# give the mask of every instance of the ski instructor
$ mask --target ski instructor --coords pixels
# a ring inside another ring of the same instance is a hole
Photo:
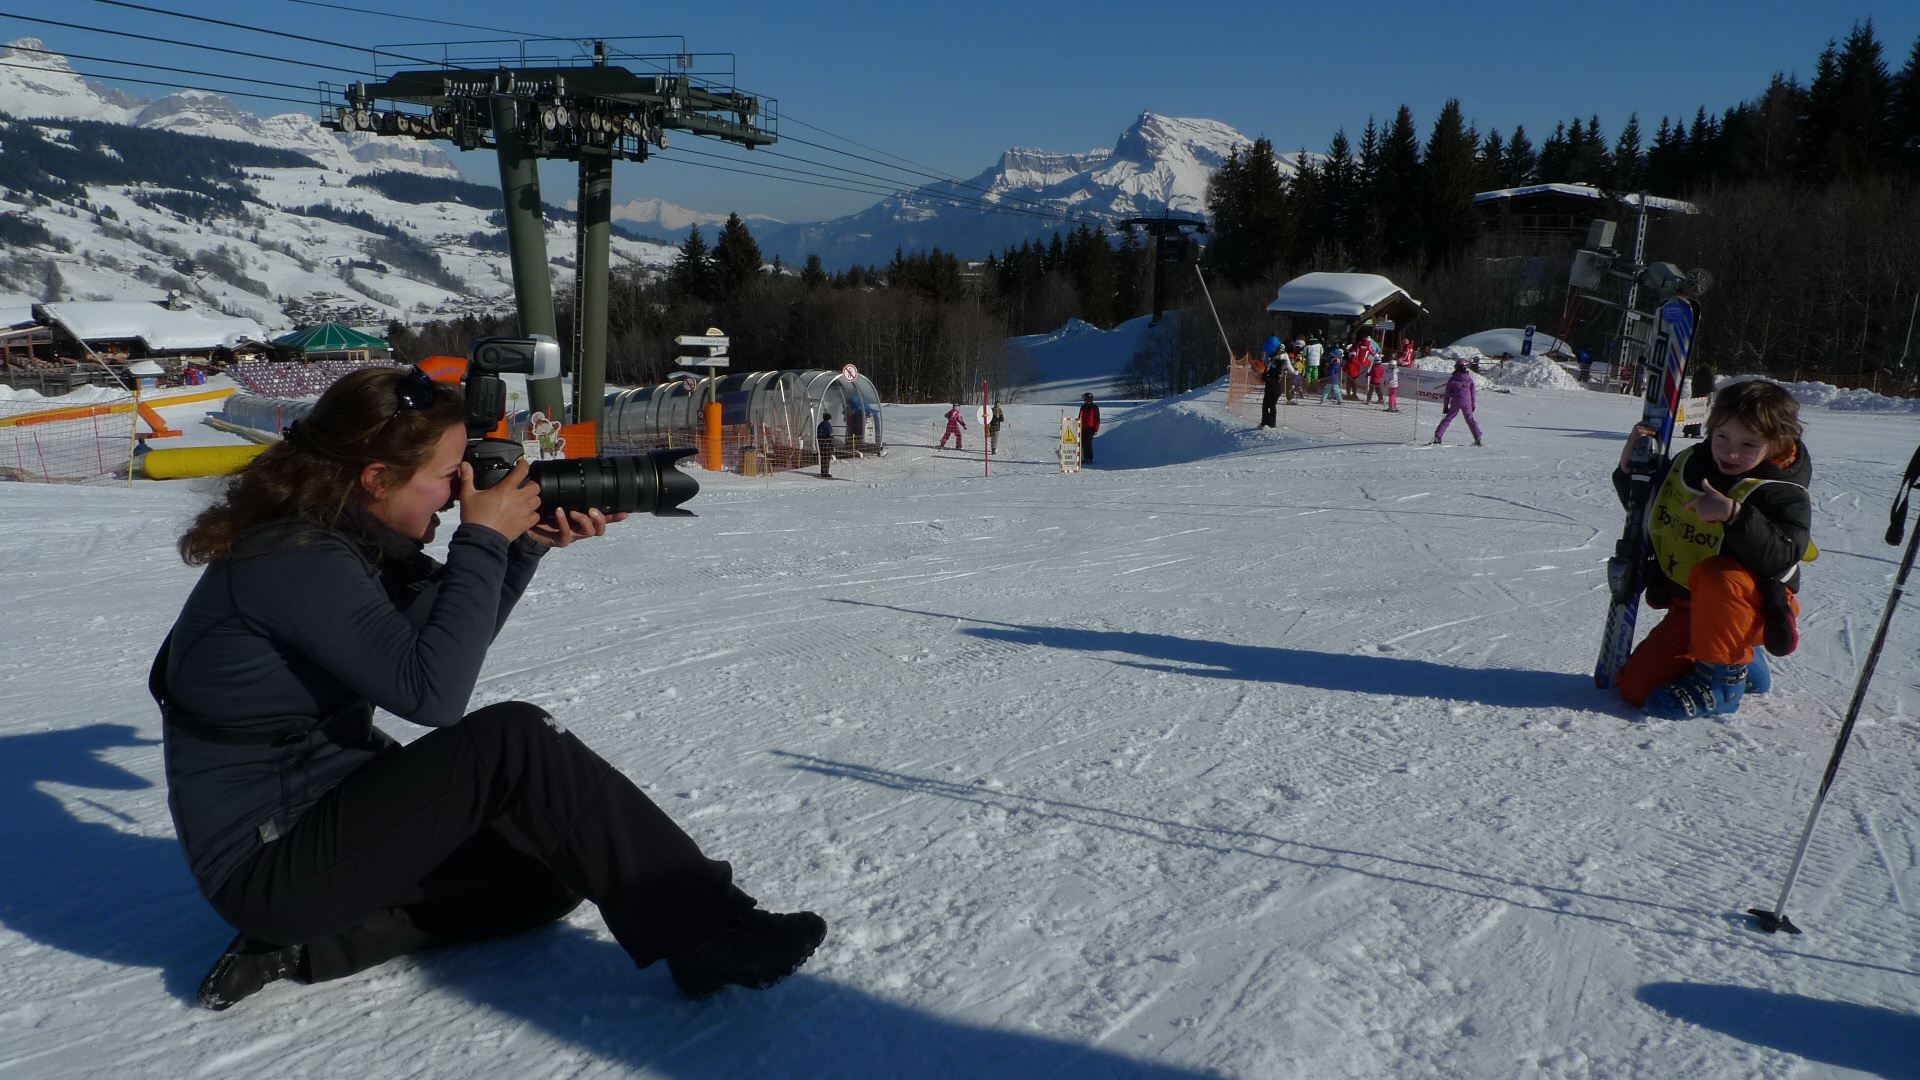
[[[201,892],[239,933],[200,985],[199,1001],[222,1010],[278,979],[325,982],[430,946],[505,936],[558,920],[585,899],[596,903],[615,939],[641,968],[663,958],[682,993],[701,998],[730,985],[765,987],[795,970],[822,941],[826,924],[814,913],[770,914],[732,883],[730,864],[711,859],[637,787],[537,705],[508,701],[465,712],[490,644],[549,550],[604,533],[611,519],[597,510],[540,518],[538,485],[523,486],[527,463],[484,492],[472,486],[461,393],[413,369],[363,369],[339,379],[283,438],[244,468],[178,541],[184,560],[206,568],[156,659],[149,686],[161,703],[169,803],[178,836]],[[431,730],[404,747],[371,723],[375,705]],[[422,553],[444,511],[460,505],[445,565]]]

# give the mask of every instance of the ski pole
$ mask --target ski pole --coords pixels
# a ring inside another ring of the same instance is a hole
[[[1782,930],[1796,935],[1802,932],[1787,916],[1786,905],[1809,845],[1814,830],[1860,711],[1893,615],[1900,601],[1920,543],[1920,530],[1916,530],[1906,549],[1895,579],[1894,585],[1863,666],[1837,739],[1775,908],[1771,910],[1750,908],[1747,913],[1754,916],[1760,929],[1770,934]],[[1886,539],[1889,545],[1898,545],[1904,533],[1910,492],[1920,481],[1920,449],[1917,449],[1905,473],[1892,509]]]

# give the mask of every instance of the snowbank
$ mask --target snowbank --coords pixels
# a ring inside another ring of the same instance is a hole
[[[1779,383],[1791,393],[1803,407],[1816,407],[1842,411],[1888,412],[1920,412],[1920,400],[1887,396],[1863,389],[1843,389],[1824,382],[1811,381],[1807,382],[1785,382]],[[1721,381],[1720,385],[1749,380],[1760,376],[1729,376]]]
[[[1500,328],[1469,335],[1454,342],[1454,346],[1472,348],[1487,356],[1521,356],[1525,336],[1524,328]],[[1536,331],[1531,352],[1535,355],[1559,354],[1571,358],[1576,354],[1563,342],[1549,335]]]
[[[1149,328],[1151,316],[1142,316],[1120,324],[1106,331],[1076,318],[1069,319],[1060,329],[1043,334],[1007,338],[1010,377],[1023,402],[1038,404],[1077,401],[1084,392],[1103,400],[1117,396],[1116,385],[1138,347],[1148,334],[1174,334],[1176,316],[1169,312],[1159,328]]]
[[[1451,371],[1456,361],[1479,362],[1481,369],[1475,373],[1476,387],[1522,387],[1561,390],[1584,390],[1588,389],[1556,362],[1541,358],[1533,359],[1491,360],[1475,347],[1456,344],[1437,350],[1431,355],[1416,359],[1416,366],[1423,371]]]
[[[1188,462],[1230,454],[1251,448],[1310,443],[1300,435],[1249,426],[1249,422],[1225,411],[1227,380],[1223,378],[1198,390],[1137,407],[1097,435],[1096,467],[1138,469]]]

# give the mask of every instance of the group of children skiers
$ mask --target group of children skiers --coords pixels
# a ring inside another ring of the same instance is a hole
[[[1389,357],[1370,334],[1349,347],[1338,345],[1328,347],[1318,339],[1297,339],[1290,344],[1271,334],[1263,344],[1259,372],[1264,388],[1261,426],[1275,427],[1277,403],[1284,392],[1287,402],[1304,396],[1315,384],[1321,385],[1321,403],[1339,404],[1344,400],[1384,404],[1388,412],[1398,412],[1399,369],[1414,366],[1414,347],[1411,340],[1403,341],[1396,355]]]

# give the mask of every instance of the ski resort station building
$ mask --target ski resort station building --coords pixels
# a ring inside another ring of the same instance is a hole
[[[1533,256],[1569,257],[1587,242],[1590,223],[1596,219],[1617,220],[1625,230],[1625,219],[1638,212],[1644,197],[1639,194],[1615,194],[1585,184],[1545,183],[1476,193],[1474,201],[1483,221],[1483,254],[1490,257]],[[1678,199],[1644,196],[1648,215],[1696,214],[1699,210],[1692,204]],[[1624,231],[1616,246],[1626,243]]]
[[[129,385],[127,366],[149,359],[171,374],[188,362],[224,362],[268,351],[265,333],[255,320],[199,309],[175,296],[163,301],[83,301],[0,306],[0,357],[5,358],[0,380],[17,389],[34,389],[45,394],[63,394],[88,383]]]
[[[1426,312],[1425,308],[1392,281],[1378,274],[1314,272],[1294,278],[1283,285],[1267,310],[1281,316],[1276,332],[1288,340],[1317,335],[1329,345],[1344,344],[1370,332],[1383,348],[1396,347],[1409,325]]]

